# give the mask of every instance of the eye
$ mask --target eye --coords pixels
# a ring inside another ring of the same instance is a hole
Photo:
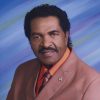
[[[50,36],[54,37],[58,35],[59,35],[59,33],[55,31],[54,32],[50,32]]]
[[[42,36],[38,35],[35,34],[31,36],[31,39],[34,40],[40,40],[42,38],[40,37]]]

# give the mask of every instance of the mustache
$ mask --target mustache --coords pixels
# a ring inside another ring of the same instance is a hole
[[[49,48],[41,47],[39,50],[40,53],[44,53],[46,51],[51,50],[57,52],[58,52],[57,48],[47,47]]]

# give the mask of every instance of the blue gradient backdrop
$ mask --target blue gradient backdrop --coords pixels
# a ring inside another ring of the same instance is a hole
[[[100,72],[100,0],[0,0],[0,100],[5,100],[13,78],[15,70],[18,66],[19,64],[24,62],[35,57],[31,49],[27,39],[24,35],[23,25],[25,13],[35,6],[40,4],[45,3],[54,4],[60,7],[67,12],[71,23],[71,36],[74,47],[74,49],[79,57],[94,68],[95,69]]]

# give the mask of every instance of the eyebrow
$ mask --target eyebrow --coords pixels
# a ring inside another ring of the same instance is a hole
[[[52,33],[56,32],[60,33],[58,32],[60,31],[54,30],[51,31],[47,33]]]
[[[35,32],[31,33],[31,35],[40,35],[42,34],[38,32]]]
[[[38,35],[42,36],[42,34],[38,32],[34,32],[30,34],[33,35]],[[58,33],[60,32],[56,30],[52,30],[47,33],[51,33],[58,32]]]

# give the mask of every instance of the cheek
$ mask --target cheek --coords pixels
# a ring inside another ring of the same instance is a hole
[[[38,53],[39,48],[39,44],[37,43],[30,43],[31,47],[34,52],[34,53]]]
[[[66,36],[62,38],[62,46],[66,47],[67,45],[67,40]]]
[[[67,43],[66,38],[60,38],[56,40],[56,45],[61,48],[65,48],[67,45]]]

